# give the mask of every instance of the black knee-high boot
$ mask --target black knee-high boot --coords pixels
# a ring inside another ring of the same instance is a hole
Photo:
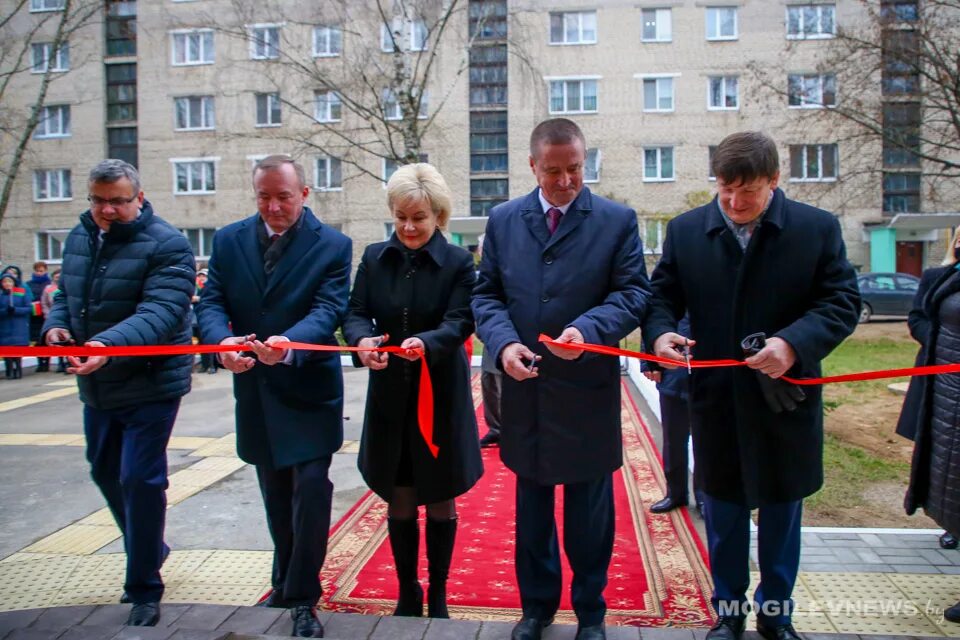
[[[419,525],[417,518],[407,520],[394,518],[388,518],[388,531],[391,548],[394,558],[399,588],[399,592],[397,606],[393,614],[394,616],[423,617],[423,590],[418,579]]]
[[[429,577],[428,598],[428,615],[432,618],[449,618],[447,606],[446,586],[453,552],[458,522],[457,518],[442,520],[433,520],[428,517],[426,527],[426,539]]]

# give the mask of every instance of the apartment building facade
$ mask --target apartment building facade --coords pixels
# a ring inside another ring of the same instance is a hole
[[[866,24],[870,8],[858,0],[543,0],[423,0],[418,12],[403,14],[400,4],[383,16],[367,3],[224,0],[107,0],[102,17],[70,35],[69,60],[49,48],[33,47],[36,68],[61,64],[64,81],[51,82],[40,127],[31,140],[0,233],[3,262],[57,261],[62,239],[84,207],[86,171],[98,158],[123,157],[139,165],[147,197],[161,215],[185,231],[201,260],[209,255],[214,230],[255,211],[249,174],[258,158],[271,153],[291,153],[305,165],[312,192],[309,204],[321,218],[354,238],[356,257],[364,245],[384,239],[393,230],[385,202],[384,179],[410,151],[398,122],[413,119],[426,127],[413,155],[438,165],[454,192],[454,215],[448,231],[459,244],[475,245],[490,207],[535,188],[528,160],[528,131],[546,117],[561,116],[577,120],[587,137],[586,183],[595,192],[636,208],[650,261],[656,260],[667,219],[712,197],[710,151],[726,134],[745,129],[764,129],[776,139],[781,151],[781,185],[790,197],[814,203],[838,214],[852,262],[865,270],[915,270],[942,255],[944,230],[960,221],[943,214],[947,202],[958,202],[955,184],[925,198],[921,164],[911,158],[887,171],[861,171],[862,160],[898,160],[879,140],[854,142],[837,122],[809,117],[843,101],[847,69],[824,70],[822,65],[839,25]],[[418,62],[431,66],[412,109],[383,78],[395,77],[397,64],[416,75]],[[65,0],[29,0],[29,10],[17,16],[23,32],[62,8]],[[26,110],[42,72],[16,77]],[[891,108],[891,124],[916,125],[913,106]],[[912,2],[883,3],[901,10],[898,31],[910,30]],[[56,21],[50,20],[30,37],[43,45]],[[880,102],[895,83],[878,80],[872,89]],[[907,242],[920,262],[898,256]],[[436,39],[438,20],[445,17],[443,38]]]

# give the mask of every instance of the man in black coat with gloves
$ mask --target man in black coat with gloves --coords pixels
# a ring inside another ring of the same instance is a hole
[[[782,377],[809,378],[820,376],[820,362],[857,327],[860,302],[854,271],[847,260],[840,225],[831,213],[790,200],[778,189],[779,159],[775,143],[761,132],[739,132],[722,140],[712,160],[719,195],[710,203],[680,215],[669,223],[662,258],[651,279],[653,295],[643,330],[656,354],[682,362],[682,350],[688,341],[696,360],[746,358],[747,367],[694,369],[691,379],[691,426],[702,491],[714,590],[712,601],[719,617],[707,640],[737,640],[742,636],[748,611],[750,509],[759,508],[759,554],[760,582],[754,594],[759,634],[769,640],[800,639],[791,623],[792,593],[799,566],[802,499],[819,490],[823,481],[822,446],[823,442],[821,389],[817,386],[796,387],[778,379]],[[675,332],[683,313],[689,313],[694,341]]]

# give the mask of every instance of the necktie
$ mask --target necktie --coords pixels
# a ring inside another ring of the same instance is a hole
[[[277,240],[279,240],[281,236],[281,234],[277,234],[275,233],[270,236],[269,241],[270,239],[270,244],[274,244]]]
[[[552,207],[547,211],[547,216],[548,228],[551,235],[555,233],[558,227],[563,214],[559,209]]]

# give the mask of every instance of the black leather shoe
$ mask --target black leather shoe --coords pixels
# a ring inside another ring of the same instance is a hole
[[[676,500],[669,496],[651,505],[649,509],[651,513],[665,513],[680,507],[688,505],[686,501]]]
[[[577,634],[576,632],[575,640],[606,640],[605,629],[603,624],[597,625],[583,627],[578,627]]]
[[[512,630],[511,636],[511,640],[540,640],[542,634],[542,630],[553,622],[553,618],[546,620],[530,617],[523,617]]]
[[[960,623],[960,601],[950,607],[946,608],[943,613],[944,619],[955,623]]]
[[[131,626],[156,626],[160,617],[160,609],[159,602],[150,602],[146,603],[134,604],[127,620],[126,625]]]
[[[295,606],[291,611],[291,616],[293,620],[292,636],[297,637],[320,638],[324,638],[324,630],[322,625],[316,615],[315,608],[308,605]]]
[[[732,616],[718,618],[716,623],[706,635],[704,640],[740,640],[745,628],[745,618]]]
[[[500,438],[499,432],[489,431],[480,439],[479,443],[481,448],[487,448],[495,446],[498,446]]]
[[[956,537],[949,533],[945,532],[940,536],[939,540],[939,544],[941,548],[946,549],[956,549],[958,546],[958,541]]]
[[[790,623],[770,627],[763,625],[758,619],[756,629],[758,634],[767,640],[803,640]]]
[[[255,604],[256,607],[275,608],[289,608],[289,605],[283,597],[282,592],[274,588],[267,597]]]

